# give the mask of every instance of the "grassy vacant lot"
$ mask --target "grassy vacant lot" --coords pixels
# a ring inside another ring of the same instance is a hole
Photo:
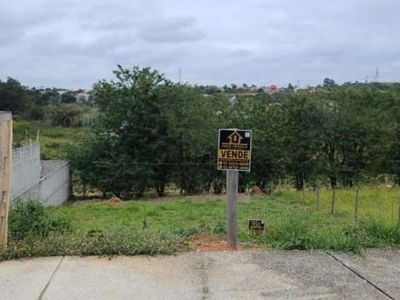
[[[204,232],[225,237],[226,211],[224,195],[215,200],[173,200],[128,202],[118,206],[112,206],[108,202],[85,204],[76,204],[55,208],[47,208],[43,211],[48,219],[44,223],[50,226],[47,234],[31,234],[16,239],[19,229],[13,225],[17,230],[11,230],[10,250],[6,253],[0,253],[0,258],[45,255],[105,255],[124,254],[128,255],[143,254],[171,253],[187,250],[189,237],[194,234]],[[400,229],[397,224],[398,216],[398,189],[377,188],[365,188],[360,191],[360,214],[359,221],[354,221],[354,190],[339,190],[337,194],[336,211],[334,215],[330,214],[331,191],[322,191],[320,210],[316,210],[314,192],[308,191],[304,201],[302,193],[293,191],[282,191],[270,196],[258,196],[239,202],[238,213],[239,238],[242,247],[255,247],[289,249],[323,249],[353,251],[358,252],[367,247],[400,247]],[[254,236],[247,231],[247,222],[251,217],[266,220],[266,229],[264,235]]]
[[[72,128],[54,127],[42,122],[33,122],[19,121],[13,123],[14,133],[13,140],[14,138],[14,147],[26,145],[29,143],[29,139],[36,141],[38,129],[39,131],[39,139],[41,146],[41,154],[43,159],[60,159],[65,158],[66,153],[65,152],[67,144],[76,143],[84,139],[85,135],[88,131],[88,128]]]
[[[238,211],[238,218],[239,236],[242,243],[250,245],[254,243],[266,247],[336,249],[358,249],[362,247],[390,245],[391,241],[384,238],[393,229],[397,234],[398,207],[397,196],[400,192],[397,188],[392,190],[385,188],[368,188],[360,191],[359,222],[354,222],[354,190],[341,190],[337,192],[336,208],[333,217],[330,213],[331,191],[325,190],[320,195],[320,210],[316,210],[316,195],[312,192],[308,192],[304,201],[302,193],[291,191],[279,192],[271,196],[262,196],[254,197],[249,201],[239,202]],[[182,234],[186,236],[196,232],[207,231],[211,233],[225,235],[226,213],[225,199],[223,195],[218,199],[210,201],[188,200],[168,202],[131,202],[121,206],[113,207],[107,203],[57,208],[51,209],[54,214],[73,219],[77,229],[84,231],[106,231],[111,227],[123,227],[164,231],[175,234]],[[266,220],[266,231],[264,236],[258,237],[249,234],[247,227],[247,221],[252,218]],[[378,230],[383,236],[373,236],[371,230]],[[394,244],[400,242],[400,234]]]

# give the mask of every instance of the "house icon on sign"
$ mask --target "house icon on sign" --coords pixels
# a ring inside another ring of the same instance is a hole
[[[236,131],[234,132],[227,137],[228,141],[229,139],[229,144],[240,144],[242,139],[244,138]]]

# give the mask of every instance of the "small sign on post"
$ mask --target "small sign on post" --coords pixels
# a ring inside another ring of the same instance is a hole
[[[249,219],[249,225],[248,223],[249,231],[254,234],[259,234],[263,233],[265,228],[265,224],[264,221],[256,219]]]
[[[238,188],[238,171],[245,171],[249,172],[251,167],[252,130],[227,129],[219,129],[218,150],[218,161],[217,170],[227,170],[227,233],[228,243],[233,249],[237,249],[238,240],[237,223],[237,210]]]

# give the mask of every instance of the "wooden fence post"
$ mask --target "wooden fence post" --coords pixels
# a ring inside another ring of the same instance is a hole
[[[358,220],[358,216],[359,212],[358,214],[359,208],[359,189],[358,185],[356,185],[355,196],[355,209],[354,216],[356,223]]]
[[[12,159],[12,135],[13,131],[12,118],[12,114],[9,112],[4,112],[0,111],[0,250],[6,250],[8,242],[8,217],[10,197],[11,183]]]
[[[333,215],[335,211],[335,207],[336,195],[336,188],[337,187],[333,186],[332,193],[331,208],[331,212],[330,210],[331,215]]]

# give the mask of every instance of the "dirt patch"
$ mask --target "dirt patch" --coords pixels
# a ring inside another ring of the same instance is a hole
[[[189,237],[189,243],[190,251],[203,252],[211,252],[242,251],[262,251],[262,249],[255,247],[249,248],[245,248],[239,244],[236,250],[232,249],[228,244],[226,239],[220,236],[209,234],[211,233],[201,233],[199,234],[194,234]]]
[[[205,194],[185,196],[183,194],[182,196],[178,195],[171,195],[164,197],[158,197],[145,200],[141,199],[137,201],[142,201],[155,203],[172,202],[189,201],[204,202],[217,200],[222,201],[226,201],[226,194],[221,194],[203,193]],[[251,198],[250,194],[248,193],[239,193],[238,196],[238,201],[241,202],[250,202]]]
[[[65,205],[79,206],[80,205],[93,204],[108,203],[111,205],[119,205],[127,203],[138,202],[163,203],[169,202],[190,201],[202,202],[211,201],[215,200],[226,201],[226,194],[214,195],[216,194],[200,194],[202,195],[184,196],[173,196],[159,197],[148,199],[142,199],[136,200],[124,201],[116,197],[113,197],[120,200],[122,202],[116,201],[119,203],[113,203],[109,202],[114,198],[108,199],[110,200],[104,199],[98,199],[100,198],[81,200],[69,201],[64,204]],[[251,201],[251,195],[248,193],[238,193],[238,201],[241,202],[247,202],[247,203]]]
[[[112,197],[112,198],[108,200],[108,203],[112,206],[119,206],[123,204],[125,202],[120,199],[121,198],[116,197]]]
[[[250,195],[262,195],[264,194],[258,186],[253,186],[250,191]]]

